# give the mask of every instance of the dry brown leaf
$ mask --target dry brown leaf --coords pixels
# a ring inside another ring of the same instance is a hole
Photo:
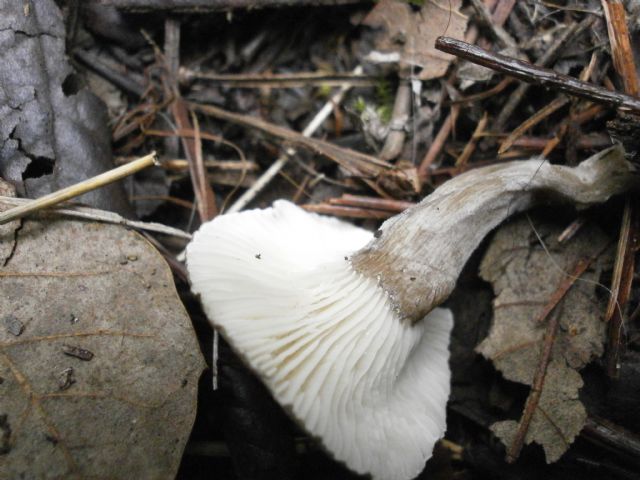
[[[144,238],[119,226],[71,221],[26,221],[18,234],[14,253],[0,272],[0,469],[0,478],[54,478],[167,479],[174,478],[195,417],[197,385],[204,363],[189,318],[176,293],[171,274],[164,260]]]
[[[578,392],[583,385],[582,378],[578,372],[567,367],[564,362],[554,360],[549,364],[543,392],[541,396],[537,411],[534,415],[525,440],[527,444],[535,442],[543,446],[548,464],[557,461],[569,447],[578,433],[582,430],[587,416],[586,411],[579,399]],[[502,441],[507,446],[511,444],[518,429],[518,422],[513,419],[494,423],[490,428]]]
[[[489,336],[477,347],[477,351],[494,363],[507,379],[530,386],[538,364],[547,322],[538,323],[536,319],[566,276],[565,272],[570,271],[580,259],[594,255],[603,249],[609,240],[596,226],[588,225],[567,245],[559,245],[556,239],[562,230],[562,226],[533,223],[544,239],[552,257],[540,246],[527,219],[521,219],[500,229],[490,244],[480,267],[480,276],[492,284],[495,293],[493,322]],[[586,419],[586,412],[578,397],[578,392],[584,383],[578,371],[594,358],[602,355],[606,329],[601,317],[605,307],[605,301],[595,294],[598,271],[604,261],[610,261],[611,253],[602,255],[573,285],[551,315],[561,315],[559,329],[548,368],[541,398],[525,439],[526,443],[535,442],[542,445],[549,463],[556,461],[567,449],[582,428]],[[492,429],[506,445],[510,444],[519,424],[511,420],[493,424]]]
[[[423,68],[417,77],[421,80],[428,80],[443,76],[454,57],[436,50],[434,46],[436,37],[443,35],[463,40],[468,18],[460,12],[461,0],[426,0],[419,11],[415,11],[407,1],[397,0],[380,0],[363,21],[365,25],[382,29],[376,40],[376,48],[385,53],[398,52],[401,57],[400,66],[415,65]]]

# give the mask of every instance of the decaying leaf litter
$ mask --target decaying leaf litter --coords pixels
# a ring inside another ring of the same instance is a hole
[[[573,165],[618,140],[632,162],[636,154],[633,98],[638,88],[631,39],[636,33],[637,7],[631,2],[560,2],[556,5],[496,0],[465,2],[314,2],[321,5],[292,7],[269,1],[255,2],[264,9],[245,11],[246,2],[214,1],[206,14],[188,14],[202,2],[181,2],[180,10],[165,2],[122,0],[58,6],[51,2],[6,7],[2,74],[4,121],[0,171],[22,197],[39,197],[156,149],[163,168],[150,168],[124,181],[124,189],[97,190],[81,201],[132,216],[127,199],[144,218],[191,232],[217,212],[231,209],[242,193],[253,190],[249,207],[268,206],[276,197],[292,200],[313,211],[350,218],[368,230],[426,196],[435,186],[472,168],[541,154],[553,163]],[[533,475],[633,478],[637,475],[637,293],[633,283],[637,220],[634,197],[587,210],[553,209],[512,221],[485,242],[468,263],[448,304],[457,318],[451,347],[453,376],[446,436],[422,475],[527,477]],[[65,448],[89,447],[81,408],[66,419],[49,416],[47,401],[63,397],[73,404],[111,402],[113,426],[135,421],[138,411],[121,412],[128,403],[116,391],[135,370],[118,373],[127,350],[124,332],[82,344],[47,341],[34,346],[38,328],[55,329],[58,315],[37,305],[43,295],[69,303],[63,292],[80,278],[15,276],[49,265],[58,273],[97,270],[91,260],[102,242],[143,241],[120,227],[79,223],[40,213],[36,218],[2,226],[3,282],[25,289],[39,281],[53,285],[17,306],[3,307],[3,334],[25,346],[13,354],[39,358],[21,365],[2,347],[14,369],[1,375],[9,398],[32,398],[22,430],[14,428],[15,413],[0,411],[1,468],[25,468],[18,441],[42,433],[41,464],[52,468],[109,468],[114,451],[102,448],[102,458],[64,454]],[[296,427],[221,342],[214,345],[210,328],[189,290],[179,255],[186,241],[168,234],[151,239],[172,267],[203,353],[211,367],[200,382],[196,422],[185,451],[167,435],[188,436],[194,404],[163,402],[166,435],[152,441],[144,426],[119,447],[134,446],[147,454],[154,448],[165,448],[166,466],[136,463],[141,477],[173,476],[181,456],[180,478],[203,478],[214,472],[230,478],[346,478],[352,475]],[[191,360],[181,366],[151,357],[137,357],[162,377],[135,388],[135,395],[177,395],[165,384],[191,373],[183,394],[192,400],[200,363],[193,336],[172,301],[155,299],[164,286],[137,293],[127,288],[131,303],[121,301],[116,282],[105,289],[111,311],[126,319],[143,303],[146,318],[139,329],[153,328],[150,318],[176,317],[154,333]],[[435,22],[443,34],[577,78],[589,85],[576,93],[535,86],[537,71],[528,72],[530,85],[447,56],[425,44],[424,29]],[[59,248],[88,228],[94,236],[86,248],[50,254],[32,235],[60,235]],[[114,266],[113,276],[131,274],[147,289],[144,268],[125,254],[103,261]],[[306,138],[300,135],[326,103],[330,116]],[[278,158],[287,158],[268,182],[258,180]],[[90,93],[85,82],[109,105],[110,119]],[[94,332],[107,331],[97,314],[89,314]],[[326,102],[340,86],[346,91],[339,105]],[[17,367],[27,371],[27,384],[15,385]],[[95,137],[111,126],[112,145]],[[31,248],[40,253],[25,260],[41,264],[18,263]],[[211,391],[211,372],[215,371],[220,389]],[[116,236],[113,240],[97,239],[103,229]],[[10,65],[25,65],[21,79]],[[151,316],[147,307],[154,303],[160,312]],[[68,255],[88,263],[78,268]],[[81,152],[68,146],[94,145]],[[83,370],[104,372],[83,378]],[[36,368],[43,361],[53,372]],[[157,354],[172,355],[168,345]],[[182,338],[171,329],[180,324]],[[133,352],[145,344],[131,342]]]

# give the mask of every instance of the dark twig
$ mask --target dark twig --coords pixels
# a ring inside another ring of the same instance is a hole
[[[569,118],[562,122],[556,133],[543,150],[543,156],[546,158],[551,151],[558,146],[571,126],[576,127],[579,123],[577,116],[582,116],[576,112],[579,100],[573,99],[573,103],[565,94],[560,94],[555,100],[539,110],[510,133],[500,146],[498,153],[500,155],[504,154],[513,144],[526,131],[556,111],[568,104],[572,102]],[[588,65],[582,70],[579,80],[584,81],[589,79],[597,62],[597,57],[594,52]],[[573,142],[566,152],[577,151]],[[597,108],[602,108],[598,104]]]
[[[144,93],[144,85],[143,78],[139,75],[129,72],[126,73],[118,71],[119,65],[111,64],[94,53],[76,48],[73,52],[74,57],[78,60],[85,66],[98,74],[117,87],[137,97],[141,97]]]
[[[640,99],[606,89],[551,70],[499,54],[492,53],[478,47],[459,40],[448,37],[439,37],[436,41],[436,48],[441,51],[452,54],[488,68],[510,75],[527,82],[554,88],[565,93],[599,103],[604,103],[620,109],[640,113]]]
[[[579,23],[574,23],[564,30],[558,36],[541,57],[537,60],[535,64],[542,67],[549,66],[554,62],[562,49],[569,41],[591,25],[594,19],[592,17],[588,17]],[[500,112],[494,123],[493,128],[496,131],[502,131],[506,123],[518,106],[531,86],[525,83],[519,85],[512,93]]]

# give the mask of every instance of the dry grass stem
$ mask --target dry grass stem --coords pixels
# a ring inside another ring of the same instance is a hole
[[[0,225],[63,202],[99,188],[124,178],[152,165],[156,164],[156,153],[153,152],[134,161],[103,173],[79,183],[62,189],[39,198],[26,204],[15,207],[0,214]]]

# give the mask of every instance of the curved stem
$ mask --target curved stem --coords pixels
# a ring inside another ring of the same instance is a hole
[[[622,148],[614,147],[592,157],[573,168],[550,164],[540,159],[512,162],[471,170],[445,183],[420,203],[384,223],[373,241],[352,256],[351,262],[354,269],[365,276],[376,278],[389,295],[401,318],[412,323],[420,320],[450,294],[465,263],[486,235],[496,226],[513,214],[540,204],[572,202],[583,206],[603,202],[612,196],[626,191],[638,182],[631,164],[625,160]]]

